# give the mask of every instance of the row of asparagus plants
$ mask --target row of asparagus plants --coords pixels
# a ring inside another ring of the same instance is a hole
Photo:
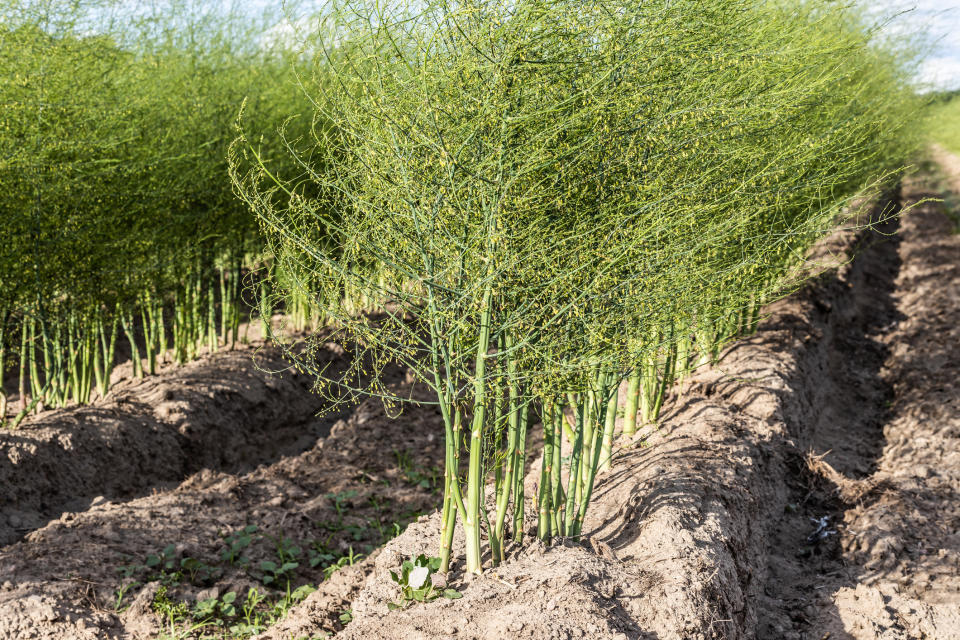
[[[135,302],[125,305],[117,303],[111,309],[104,306],[84,310],[44,307],[37,310],[21,307],[16,315],[9,309],[0,313],[0,356],[16,376],[18,402],[15,412],[10,416],[6,393],[0,394],[0,423],[11,417],[15,427],[29,412],[75,404],[87,404],[97,397],[104,398],[109,394],[113,369],[121,359],[117,353],[118,336],[128,350],[134,378],[156,373],[163,363],[183,364],[194,359],[202,352],[216,352],[221,346],[233,348],[238,341],[243,304],[241,296],[241,268],[215,270],[206,278],[198,271],[187,276],[184,286],[161,294],[147,289]]]
[[[906,125],[917,102],[907,80],[908,52],[891,50],[851,5],[815,0],[797,3],[721,0],[712,3],[539,0],[428,0],[413,4],[337,0],[315,22],[313,69],[299,78],[313,102],[315,126],[305,138],[282,137],[298,168],[287,175],[271,169],[253,125],[242,118],[229,163],[236,189],[258,218],[281,277],[260,291],[267,297],[297,295],[305,315],[331,327],[315,343],[339,340],[354,357],[354,368],[334,375],[306,349],[288,351],[299,367],[317,375],[318,389],[338,400],[365,393],[402,403],[410,392],[388,386],[381,375],[390,363],[400,363],[433,392],[445,426],[446,451],[440,551],[444,572],[450,567],[455,530],[461,526],[466,540],[465,571],[482,571],[485,537],[493,564],[505,559],[509,540],[521,540],[530,521],[542,540],[580,537],[599,473],[614,464],[619,412],[627,435],[656,418],[671,387],[693,367],[716,359],[724,342],[757,326],[760,305],[800,282],[807,248],[842,221],[852,199],[891,183],[915,146]],[[533,463],[525,444],[536,427],[544,437],[536,495],[528,495],[523,479]]]
[[[0,423],[18,424],[29,412],[107,396],[114,366],[129,357],[136,377],[155,372],[164,361],[182,364],[205,352],[236,344],[244,315],[244,279],[268,263],[255,220],[235,196],[227,175],[226,155],[240,106],[246,100],[245,117],[265,131],[274,131],[307,103],[288,72],[299,56],[287,43],[262,40],[262,34],[283,15],[254,20],[250,15],[213,11],[202,3],[177,3],[148,11],[120,3],[5,0],[0,5],[0,229]],[[261,144],[260,153],[292,167],[280,144]],[[286,124],[290,134],[310,126],[306,119]],[[6,399],[18,395],[14,407]]]

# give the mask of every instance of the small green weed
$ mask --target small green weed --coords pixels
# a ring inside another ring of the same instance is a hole
[[[166,546],[163,550],[155,554],[148,555],[146,559],[146,567],[162,571],[172,571],[176,565],[175,559],[176,549],[175,545],[171,544]]]
[[[428,602],[443,597],[450,599],[458,599],[463,596],[459,591],[447,588],[440,591],[433,586],[432,577],[439,569],[441,561],[438,557],[428,557],[422,554],[412,560],[403,562],[399,573],[390,571],[391,579],[401,588],[401,601],[397,603],[388,603],[388,608],[393,609],[402,608],[413,602]]]
[[[215,597],[198,601],[195,606],[193,612],[194,619],[202,620],[207,620],[213,618],[226,618],[235,616],[237,614],[235,604],[237,594],[231,591],[219,598]]]
[[[193,584],[198,585],[211,583],[221,576],[223,572],[220,568],[209,565],[197,559],[190,557],[186,557],[181,560],[181,567],[182,571],[186,571],[189,581]]]
[[[246,548],[250,546],[257,536],[258,528],[256,525],[248,525],[242,529],[224,537],[224,541],[227,545],[221,552],[221,559],[233,565],[238,564],[242,566],[249,564],[249,560],[241,554]]]
[[[141,585],[139,582],[131,582],[122,585],[114,591],[114,595],[115,599],[114,604],[114,611],[121,614],[128,606],[123,605],[123,601],[129,591]]]
[[[331,500],[338,517],[338,524],[342,527],[343,518],[347,511],[348,507],[351,506],[350,501],[357,495],[357,491],[352,490],[342,492],[326,494],[326,497]]]
[[[397,465],[408,482],[421,488],[429,490],[433,493],[437,492],[439,488],[439,482],[440,472],[437,467],[425,467],[414,462],[412,455],[409,451],[400,451],[394,448],[394,453],[397,460]]]
[[[340,557],[337,561],[323,568],[325,579],[329,580],[332,575],[337,571],[347,566],[351,566],[363,559],[364,555],[362,554],[355,554],[352,546],[349,547],[348,555]]]
[[[156,615],[166,624],[175,624],[185,619],[189,614],[189,610],[186,604],[182,602],[174,602],[167,596],[168,590],[168,586],[161,586],[157,591],[152,601],[151,608]]]
[[[280,584],[282,579],[288,582],[293,576],[294,572],[299,566],[299,562],[284,562],[278,563],[268,560],[260,562],[260,568],[263,573],[260,579],[266,586]]]

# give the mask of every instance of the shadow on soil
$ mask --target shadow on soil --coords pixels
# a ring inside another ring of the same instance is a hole
[[[846,279],[821,279],[815,286],[816,327],[821,331],[816,357],[807,359],[797,376],[816,382],[796,385],[810,392],[806,401],[814,411],[809,421],[786,414],[787,423],[796,444],[787,460],[789,493],[787,507],[780,521],[774,523],[768,549],[770,561],[756,637],[802,638],[819,617],[841,618],[830,596],[842,587],[857,587],[858,575],[845,559],[836,527],[851,504],[851,488],[861,486],[874,471],[886,444],[884,428],[895,391],[881,373],[891,351],[881,338],[904,319],[894,300],[895,282],[902,266],[898,250],[901,240],[897,234],[899,219],[883,222],[873,231],[863,232]],[[876,485],[856,497],[859,503],[876,499],[883,488]],[[840,625],[829,636],[835,640],[854,640]]]
[[[353,407],[330,407],[330,402],[312,392],[312,378],[292,370],[273,349],[247,349],[216,353],[182,367],[171,369],[140,381],[122,380],[103,403],[46,411],[24,423],[18,431],[0,431],[0,544],[9,544],[67,512],[85,510],[95,499],[128,500],[172,487],[200,470],[239,474],[307,450],[329,434],[333,424],[349,415]],[[334,352],[324,355],[334,367],[343,366],[342,357]]]

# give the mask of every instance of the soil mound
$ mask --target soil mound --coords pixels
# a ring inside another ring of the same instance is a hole
[[[343,627],[340,618],[363,580],[365,564],[383,542],[423,513],[435,510],[442,477],[432,463],[441,457],[442,422],[435,408],[410,406],[399,419],[387,416],[379,401],[369,400],[345,412],[348,419],[313,415],[322,404],[306,378],[289,373],[267,375],[254,366],[250,352],[216,355],[123,389],[108,407],[81,407],[55,412],[17,432],[3,434],[27,452],[3,472],[23,478],[24,486],[6,489],[18,497],[21,510],[90,490],[101,497],[65,512],[0,551],[0,638],[157,638],[164,623],[161,602],[194,604],[232,592],[239,594],[237,610],[251,587],[276,603],[284,600],[288,578],[291,592],[304,585],[320,585],[308,600],[314,614],[312,625],[333,632]],[[282,554],[299,566],[272,582],[262,562],[283,563]],[[80,471],[46,474],[46,465],[81,464]],[[280,368],[279,357],[259,354],[258,366]],[[245,539],[236,554],[229,553],[232,542]],[[391,383],[404,390],[410,385],[400,378]],[[127,474],[143,476],[130,488]],[[199,467],[181,483],[175,481]]]
[[[24,423],[18,431],[0,430],[0,543],[9,544],[31,530],[69,510],[80,511],[98,499],[125,499],[143,494],[157,487],[170,486],[201,469],[237,472],[277,458],[285,450],[308,447],[310,440],[328,430],[338,416],[317,420],[314,416],[325,404],[311,392],[312,380],[291,370],[276,350],[256,345],[233,351],[222,352],[141,380],[122,380],[106,400],[93,405],[46,411]]]

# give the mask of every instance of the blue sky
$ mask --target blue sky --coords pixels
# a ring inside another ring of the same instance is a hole
[[[887,30],[891,35],[896,36],[907,33],[920,33],[931,46],[924,62],[918,70],[918,80],[932,89],[960,89],[960,0],[874,0],[870,5],[872,11],[887,15],[901,11],[909,11],[894,20]]]
[[[892,37],[901,37],[907,34],[920,34],[929,47],[925,61],[918,70],[917,80],[928,89],[960,89],[960,0],[847,0],[859,4],[878,17],[892,16],[900,12],[906,12],[892,20],[886,30]],[[187,0],[188,4],[201,7],[239,7],[244,12],[255,15],[265,10],[273,12],[283,7],[294,8],[294,14],[298,14],[297,7],[310,6],[322,4],[322,0]],[[121,6],[143,7],[142,0],[121,0]]]

